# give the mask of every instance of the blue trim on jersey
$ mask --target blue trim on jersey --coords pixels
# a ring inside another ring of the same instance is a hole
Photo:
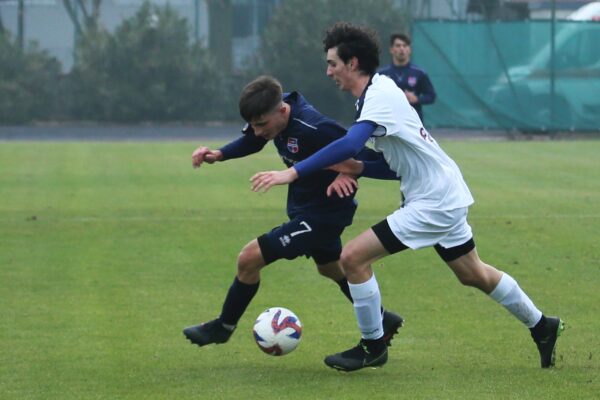
[[[356,110],[355,116],[355,120],[358,120],[362,111],[362,109],[364,105],[365,98],[367,90],[371,85],[373,76],[371,76],[367,85],[363,91],[361,95],[357,100],[355,104]]]

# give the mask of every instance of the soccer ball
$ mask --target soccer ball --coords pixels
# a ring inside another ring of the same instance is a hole
[[[302,324],[296,315],[291,311],[282,307],[273,307],[266,310],[258,316],[254,325],[253,330],[254,339],[261,350],[266,353],[273,356],[281,356],[289,353],[295,349],[299,344],[302,332]]]

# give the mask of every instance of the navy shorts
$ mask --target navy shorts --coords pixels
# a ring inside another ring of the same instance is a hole
[[[280,259],[294,259],[300,256],[312,257],[316,263],[320,265],[339,260],[342,248],[341,235],[345,227],[329,224],[302,216],[299,216],[261,236],[257,239],[266,265]]]

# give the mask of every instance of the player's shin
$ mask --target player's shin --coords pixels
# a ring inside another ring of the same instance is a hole
[[[221,311],[220,319],[224,325],[235,327],[251,301],[257,292],[259,287],[259,282],[252,284],[246,284],[240,281],[236,277],[228,292]]]
[[[354,304],[355,312],[363,339],[377,339],[383,336],[381,309],[381,297],[377,281],[374,274],[370,279],[363,283],[357,284],[349,284],[350,291],[354,300]]]
[[[529,328],[534,327],[541,318],[543,313],[534,305],[532,301],[513,278],[505,272],[494,290],[488,295],[502,305],[512,314]]]

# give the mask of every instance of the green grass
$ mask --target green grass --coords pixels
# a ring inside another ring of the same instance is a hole
[[[286,220],[283,208],[286,188],[278,187],[263,195],[250,192],[248,178],[257,170],[282,168],[272,149],[246,159],[192,170],[190,156],[196,143],[0,143],[0,399],[277,399],[592,399],[600,392],[600,142],[463,142],[442,143],[460,165],[477,201],[469,213],[481,257],[512,275],[545,313],[561,316],[568,325],[558,345],[558,366],[553,370],[540,370],[537,352],[527,330],[500,306],[474,289],[462,287],[431,249],[388,257],[375,266],[385,306],[402,314],[408,322],[391,349],[389,362],[384,368],[343,374],[324,367],[323,356],[348,348],[359,338],[353,311],[334,284],[318,276],[310,260],[280,261],[264,270],[260,289],[229,344],[198,349],[183,339],[181,328],[216,316],[235,272],[236,255],[246,242]],[[251,328],[255,316],[273,304],[295,310],[304,324],[304,338],[296,352],[281,358],[265,356],[252,341]],[[363,180],[358,198],[361,203],[354,225],[343,236],[348,240],[385,216],[399,205],[397,183]]]

